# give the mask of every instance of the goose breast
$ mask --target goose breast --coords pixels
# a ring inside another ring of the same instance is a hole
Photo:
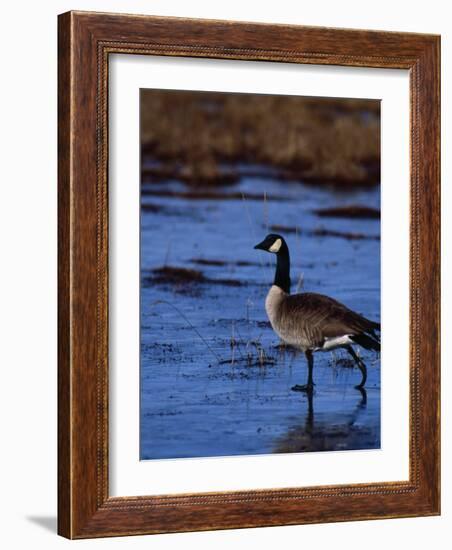
[[[292,346],[305,350],[310,347],[310,339],[307,334],[306,330],[302,330],[304,325],[303,316],[297,315],[295,320],[287,316],[287,300],[292,297],[276,285],[272,285],[267,295],[265,303],[265,307],[271,326],[276,333],[283,341]]]

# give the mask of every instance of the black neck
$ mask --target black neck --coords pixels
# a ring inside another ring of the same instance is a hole
[[[286,243],[284,241],[277,255],[277,262],[275,276],[274,281],[274,285],[279,287],[288,294],[290,294],[290,288],[291,284],[290,279],[290,260],[289,251]]]

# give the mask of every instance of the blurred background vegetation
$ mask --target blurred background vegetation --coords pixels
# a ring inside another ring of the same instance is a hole
[[[378,100],[242,94],[142,89],[140,98],[141,107],[142,181],[153,183],[169,179],[182,181],[191,186],[225,185],[237,182],[245,170],[262,176],[314,184],[341,187],[370,187],[380,183],[380,104]]]

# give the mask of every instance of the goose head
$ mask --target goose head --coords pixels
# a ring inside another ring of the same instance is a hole
[[[263,241],[254,246],[254,249],[258,249],[266,251],[272,253],[277,254],[287,249],[287,245],[284,239],[281,235],[275,234],[268,234]]]

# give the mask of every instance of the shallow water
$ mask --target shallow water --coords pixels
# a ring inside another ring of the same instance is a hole
[[[185,186],[175,183],[143,185],[141,224],[141,459],[152,459],[380,448],[380,358],[364,349],[361,354],[368,367],[368,380],[364,394],[353,388],[361,377],[342,351],[315,354],[314,379],[316,386],[312,398],[290,390],[295,383],[305,384],[307,371],[304,356],[278,347],[278,338],[268,324],[264,306],[265,297],[274,275],[273,256],[252,248],[263,239],[270,225],[299,226],[302,232],[286,234],[291,256],[292,293],[303,278],[303,290],[328,294],[371,319],[380,320],[380,241],[376,239],[351,239],[315,235],[316,230],[321,229],[375,236],[380,234],[380,220],[320,218],[311,211],[318,208],[357,204],[379,208],[380,189],[339,192],[295,183],[244,177],[238,185],[221,188],[222,193],[241,191],[266,196],[268,200],[191,200],[175,197],[148,196],[146,190],[186,190]],[[153,281],[153,270],[166,265],[199,270],[209,280],[187,283]],[[271,196],[284,197],[288,200],[272,201]],[[221,265],[210,265],[212,260],[219,260]]]

